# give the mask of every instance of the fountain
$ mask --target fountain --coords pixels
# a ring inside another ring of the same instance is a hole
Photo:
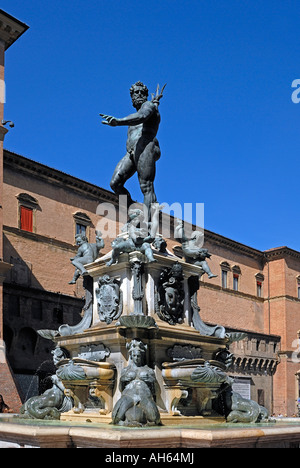
[[[147,100],[148,90],[140,81],[130,88],[136,113],[121,119],[102,114],[103,123],[111,126],[128,125],[127,155],[118,164],[110,185],[116,193],[128,196],[128,221],[112,244],[112,250],[106,255],[101,254],[104,243],[100,232],[96,231],[96,244],[90,244],[84,236],[77,236],[78,254],[72,260],[75,270],[72,284],[82,275],[86,294],[82,320],[75,326],[63,325],[57,330],[39,330],[39,335],[53,341],[53,358],[57,373],[52,377],[53,387],[43,394],[29,399],[23,406],[20,417],[0,423],[0,440],[18,440],[14,428],[19,424],[18,434],[22,433],[25,443],[42,446],[72,446],[123,447],[131,440],[131,447],[253,446],[265,440],[271,446],[293,440],[300,443],[300,431],[296,428],[283,428],[270,422],[267,410],[251,400],[244,399],[232,389],[233,380],[227,375],[233,358],[229,350],[230,343],[246,338],[244,333],[229,333],[220,325],[211,326],[203,322],[199,314],[198,297],[201,276],[214,277],[206,261],[211,255],[203,246],[203,232],[195,231],[187,236],[182,220],[177,220],[174,235],[181,245],[182,258],[168,251],[166,241],[159,232],[159,221],[162,208],[157,201],[154,189],[155,162],[161,154],[156,136],[160,119],[158,108],[163,89]],[[133,173],[137,171],[145,203],[131,206],[131,198],[123,184]]]

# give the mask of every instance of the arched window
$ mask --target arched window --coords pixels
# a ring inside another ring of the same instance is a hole
[[[239,290],[239,286],[241,271],[240,267],[237,265],[236,265],[232,267],[233,277],[233,288],[236,292],[237,291]]]
[[[221,269],[221,275],[222,287],[224,288],[228,288],[228,273],[231,269],[229,263],[225,261],[224,261],[220,263]]]
[[[39,207],[38,201],[30,195],[26,193],[22,193],[17,196],[18,202],[18,209],[19,225],[19,229],[29,232],[36,232],[36,212]]]
[[[75,223],[75,235],[80,234],[85,235],[88,239],[89,237],[89,228],[92,224],[92,222],[89,216],[84,213],[80,212],[78,212],[73,215]]]
[[[264,275],[262,273],[258,273],[255,275],[256,281],[256,294],[258,297],[262,297],[263,295],[263,289]]]

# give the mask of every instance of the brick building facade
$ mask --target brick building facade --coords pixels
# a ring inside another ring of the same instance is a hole
[[[3,193],[0,214],[1,241],[0,246],[0,339],[4,338],[7,360],[2,349],[0,363],[0,392],[9,406],[17,412],[22,401],[38,391],[38,387],[53,370],[50,341],[44,339],[35,332],[40,329],[57,329],[63,322],[72,325],[79,322],[83,303],[83,290],[81,280],[74,285],[68,284],[73,275],[74,268],[69,261],[76,251],[74,243],[76,233],[84,230],[90,242],[95,242],[95,230],[100,217],[96,214],[99,203],[105,202],[118,206],[118,199],[114,194],[99,187],[4,149],[3,164],[3,141],[6,129],[0,125],[0,189]],[[210,266],[217,277],[209,280],[206,275],[202,278],[198,301],[201,317],[207,323],[224,325],[228,331],[247,331],[247,339],[231,345],[235,357],[230,373],[236,380],[235,389],[265,406],[272,412],[291,415],[296,412],[296,401],[299,396],[298,332],[300,328],[300,253],[285,247],[277,248],[262,252],[209,231],[205,231],[205,245],[212,254]],[[4,52],[27,27],[0,11],[0,80],[4,80]],[[180,255],[181,249],[171,235],[168,241],[168,249]],[[109,239],[105,239],[105,247],[101,253],[105,255],[111,248]],[[4,118],[1,104],[0,119]]]
[[[95,230],[101,217],[97,213],[98,203],[108,203],[117,206],[118,198],[111,192],[6,150],[4,154],[4,202],[5,206],[3,234],[4,244],[4,260],[13,266],[4,283],[4,331],[8,359],[22,388],[22,398],[37,390],[38,382],[53,371],[51,359],[51,343],[37,335],[36,330],[45,328],[56,329],[63,323],[75,324],[80,321],[83,291],[81,281],[73,285],[68,284],[75,270],[69,261],[76,251],[74,244],[75,234],[84,228],[90,241],[95,242]],[[218,323],[230,330],[247,332],[247,339],[231,345],[235,358],[230,374],[236,378],[236,389],[244,395],[256,400],[267,407],[272,412],[293,414],[296,410],[295,401],[298,396],[297,364],[292,362],[293,344],[300,326],[297,322],[300,303],[298,296],[298,284],[300,269],[300,254],[287,248],[283,248],[262,252],[209,231],[205,231],[205,245],[211,253],[210,268],[219,276],[210,280],[205,275],[201,281],[199,296],[200,313],[203,320],[212,324]],[[171,237],[168,241],[168,249],[180,255],[180,245]],[[104,254],[111,250],[111,239],[105,239]],[[25,221],[22,217],[24,208],[30,212]]]

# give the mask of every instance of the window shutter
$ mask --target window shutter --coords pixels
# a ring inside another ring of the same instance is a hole
[[[20,223],[20,227],[21,229],[26,231],[33,232],[33,211],[32,209],[22,206],[20,207],[21,211],[20,216],[21,216]]]

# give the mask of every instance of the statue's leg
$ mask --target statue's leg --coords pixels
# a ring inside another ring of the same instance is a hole
[[[202,268],[205,272],[206,274],[207,272],[208,277],[211,278],[217,277],[217,275],[214,275],[210,269],[210,268],[207,262],[205,260],[200,262],[198,263],[200,263]]]
[[[118,263],[119,257],[121,253],[126,252],[132,251],[132,250],[128,244],[128,242],[127,240],[119,242],[112,250],[112,255],[111,260],[106,263],[107,266],[111,266],[113,264]]]
[[[136,167],[128,152],[121,160],[117,165],[115,169],[111,180],[110,185],[113,191],[118,195],[126,195],[128,198],[128,207],[133,203],[133,201],[129,192],[124,186],[126,182],[136,171]]]
[[[153,257],[153,252],[151,248],[150,244],[146,243],[143,243],[142,247],[142,251],[145,255],[147,258],[149,262],[154,262],[158,261]]]
[[[69,283],[70,284],[75,284],[78,279],[79,279],[80,275],[80,273],[78,269],[76,267],[75,272],[73,278]]]
[[[154,142],[150,142],[138,156],[137,161],[137,169],[140,186],[142,192],[144,196],[144,203],[148,209],[148,213],[150,213],[151,203],[157,203],[156,195],[154,189],[154,182],[156,171],[157,150]]]
[[[118,263],[118,261],[120,254],[121,253],[119,249],[115,247],[112,252],[111,260],[107,262],[106,263],[107,266],[111,266],[113,264]]]
[[[85,264],[89,263],[89,261],[86,261],[83,256],[82,258],[73,260],[72,263],[77,269],[78,269],[79,273],[83,275],[87,273],[86,269],[84,267]]]

